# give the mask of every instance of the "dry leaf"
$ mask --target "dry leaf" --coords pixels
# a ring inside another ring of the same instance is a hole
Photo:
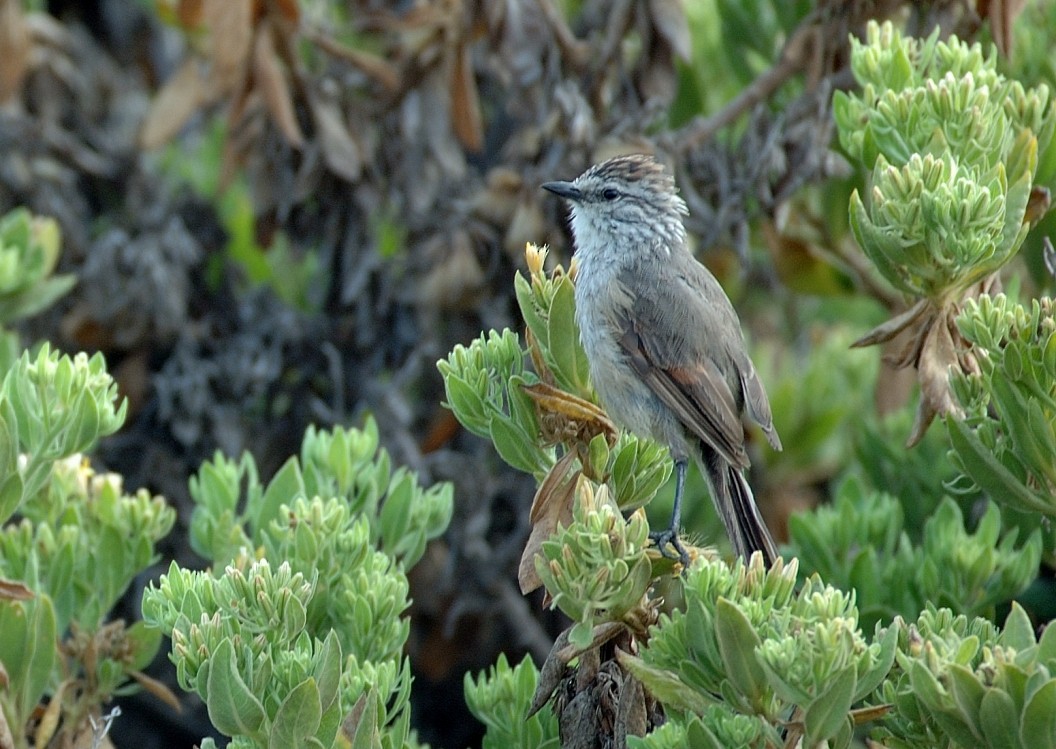
[[[289,143],[299,148],[303,146],[304,138],[297,120],[285,71],[275,49],[271,23],[264,19],[259,26],[254,45],[253,60],[254,82],[263,95],[265,103],[272,118]]]
[[[140,147],[147,150],[157,147],[166,143],[176,135],[199,108],[212,101],[215,93],[210,80],[204,77],[201,63],[193,58],[187,58],[177,72],[166,83],[155,98],[143,122],[139,137]]]
[[[31,44],[29,34],[21,8],[21,0],[0,0],[0,104],[15,95],[21,88],[23,78],[27,68]]]
[[[1011,54],[1012,44],[1012,28],[1016,18],[1022,11],[1027,0],[977,0],[977,11],[980,16],[989,20],[993,39],[1000,53],[1007,58]]]
[[[273,5],[278,11],[284,20],[294,24],[298,23],[300,19],[300,9],[297,0],[274,0]]]
[[[395,93],[400,87],[400,77],[395,67],[385,60],[371,53],[346,47],[321,31],[317,30],[309,30],[304,34],[308,39],[322,50],[357,67],[360,71],[374,79],[391,93]]]
[[[455,133],[464,147],[470,152],[480,152],[483,147],[483,128],[479,97],[469,52],[466,44],[462,43],[456,48],[452,64],[450,85],[452,122]]]
[[[35,594],[21,582],[0,579],[0,600],[29,600],[35,597]]]
[[[436,259],[419,285],[418,300],[423,307],[436,310],[453,310],[463,308],[473,303],[485,282],[485,275],[473,247],[473,243],[468,232],[463,229],[459,229],[446,236],[440,235],[432,239],[425,251],[428,256]]]
[[[579,469],[569,472],[575,458],[575,452],[568,452],[553,466],[537,490],[530,513],[532,529],[521,558],[518,570],[518,580],[522,594],[527,594],[542,586],[542,581],[535,570],[535,555],[540,553],[543,542],[553,535],[559,524],[566,526],[572,523],[572,510],[576,487],[581,473]]]
[[[330,171],[350,182],[357,182],[362,175],[363,159],[361,147],[349,130],[339,104],[324,94],[309,92],[308,103],[312,113],[312,118],[326,164]]]
[[[134,670],[128,672],[143,689],[156,697],[177,712],[182,712],[182,706],[178,698],[171,689],[161,682],[138,670]]]
[[[176,18],[178,23],[183,27],[187,29],[198,29],[204,21],[204,0],[179,0],[176,10]]]
[[[649,10],[651,19],[658,33],[670,46],[676,55],[685,62],[690,62],[692,53],[690,33],[682,0],[649,0]]]
[[[213,72],[218,90],[228,91],[234,88],[244,79],[246,66],[249,58],[253,33],[251,0],[205,0],[204,13],[205,24],[210,36],[209,57],[213,65]]]

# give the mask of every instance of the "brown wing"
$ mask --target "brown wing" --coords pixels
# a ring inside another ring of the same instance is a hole
[[[675,256],[653,276],[632,267],[620,274],[620,282],[628,291],[631,302],[614,321],[619,327],[618,341],[641,378],[677,416],[687,429],[719,453],[731,466],[746,467],[749,462],[744,446],[744,431],[740,416],[742,405],[739,361],[730,355],[732,351],[747,360],[736,315],[721,287],[711,274],[688,255]]]

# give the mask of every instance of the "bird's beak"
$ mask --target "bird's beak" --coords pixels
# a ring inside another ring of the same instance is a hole
[[[579,201],[582,197],[582,191],[571,182],[559,181],[553,181],[542,184],[541,187],[546,190],[571,201]]]

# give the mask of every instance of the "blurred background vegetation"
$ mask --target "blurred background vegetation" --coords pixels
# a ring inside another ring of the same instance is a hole
[[[863,37],[867,21],[891,19],[910,36],[950,35],[997,46],[999,71],[1027,86],[1056,86],[1056,2],[778,0],[0,0],[0,216],[19,206],[55,219],[64,238],[57,285],[19,329],[25,341],[47,340],[60,350],[102,352],[129,406],[124,429],[101,442],[96,458],[130,485],[163,495],[176,510],[175,531],[158,545],[165,560],[139,578],[114,615],[137,620],[142,589],[171,559],[191,569],[205,564],[188,543],[192,505],[187,481],[212,454],[251,452],[265,481],[298,449],[307,426],[361,425],[371,415],[393,463],[416,471],[422,484],[454,483],[454,520],[410,573],[411,718],[421,741],[452,748],[478,744],[483,731],[463,705],[463,675],[529,654],[541,662],[565,620],[516,588],[517,565],[528,536],[534,479],[505,465],[488,442],[464,430],[446,409],[436,361],[489,329],[524,330],[512,282],[528,242],[551,245],[551,262],[568,263],[571,247],[563,208],[537,188],[543,180],[572,178],[589,165],[619,152],[652,151],[670,165],[691,211],[687,223],[698,256],[718,275],[740,312],[786,450],[753,455],[752,485],[779,542],[794,532],[808,568],[836,586],[858,586],[863,625],[918,612],[927,601],[950,606],[923,571],[898,605],[871,590],[901,584],[882,560],[856,563],[860,549],[810,547],[812,529],[823,541],[854,521],[868,526],[892,558],[929,543],[929,517],[982,536],[1021,526],[1020,544],[1039,523],[1016,509],[995,510],[975,483],[951,481],[963,473],[941,423],[927,428],[914,369],[897,367],[905,341],[864,349],[849,346],[912,302],[875,269],[855,242],[848,218],[848,201],[872,170],[835,132],[833,93],[857,87],[850,69],[850,37]],[[188,746],[211,730],[200,702],[181,713],[140,694],[129,699],[112,735],[117,746]],[[1033,229],[998,281],[1012,296],[1025,300],[1052,292],[1053,272],[1043,241],[1056,223],[1041,193]],[[1023,604],[1037,625],[1056,616],[1054,531],[1046,524]],[[698,484],[684,520],[692,535],[722,544],[718,521]],[[1004,619],[1007,602],[981,596],[954,609]],[[173,686],[176,679],[160,655],[151,673]],[[669,488],[649,508],[650,517],[666,518]],[[832,503],[807,522],[794,513]]]

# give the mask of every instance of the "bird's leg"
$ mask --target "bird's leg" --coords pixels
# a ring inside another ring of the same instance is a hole
[[[679,560],[686,570],[689,565],[688,555],[679,538],[681,518],[681,509],[688,464],[688,459],[684,457],[675,458],[676,483],[672,514],[669,526],[666,530],[651,533],[650,538],[664,557]],[[668,550],[668,546],[673,548],[677,555],[671,554]]]

